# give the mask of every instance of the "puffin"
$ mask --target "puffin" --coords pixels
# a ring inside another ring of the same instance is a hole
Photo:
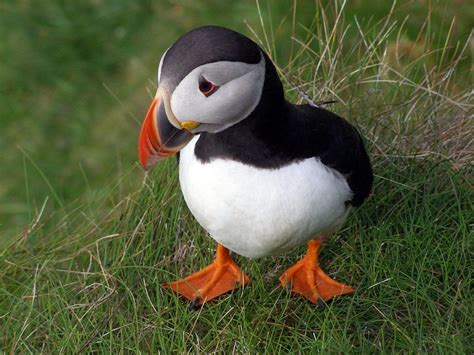
[[[370,161],[360,134],[349,122],[335,114],[316,105],[290,103],[285,99],[283,87],[274,64],[262,48],[249,38],[235,31],[222,27],[207,25],[192,30],[182,36],[163,53],[158,66],[158,89],[142,123],[138,144],[139,160],[145,171],[169,156],[178,155],[179,183],[187,206],[197,221],[218,244],[214,261],[203,269],[182,279],[164,285],[190,301],[192,306],[198,306],[249,282],[249,278],[232,259],[231,252],[254,259],[288,252],[299,245],[307,243],[307,251],[302,259],[283,273],[279,280],[282,286],[316,304],[324,304],[331,298],[355,292],[354,288],[334,280],[323,271],[317,259],[322,242],[341,228],[352,207],[359,207],[372,191],[373,175]]]

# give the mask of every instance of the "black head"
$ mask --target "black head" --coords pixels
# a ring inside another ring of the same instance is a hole
[[[154,103],[147,116],[142,131],[139,147],[142,164],[146,166],[160,158],[169,155],[182,147],[194,134],[202,132],[218,133],[243,121],[258,109],[269,106],[270,101],[277,105],[284,102],[282,86],[272,62],[257,44],[243,35],[225,28],[214,26],[203,26],[190,31],[177,40],[162,56],[158,71],[159,88]],[[179,141],[180,145],[173,146],[168,145],[172,134],[172,141]],[[156,158],[150,160],[150,155]],[[178,140],[175,136],[182,136]],[[160,131],[160,127],[166,127]]]
[[[187,33],[178,39],[166,52],[160,66],[160,83],[166,84],[171,89],[175,88],[186,75],[194,69],[202,65],[210,63],[223,61],[256,64],[260,62],[261,56],[261,50],[257,44],[245,36],[232,30],[221,27],[208,25],[196,28]]]

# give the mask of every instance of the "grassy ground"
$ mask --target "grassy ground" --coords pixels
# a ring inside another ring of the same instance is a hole
[[[339,351],[472,352],[472,226],[474,222],[472,184],[472,22],[474,6],[462,1],[455,7],[449,2],[402,2],[396,5],[360,1],[334,7],[299,1],[294,12],[292,2],[267,3],[239,2],[232,5],[179,1],[170,3],[113,1],[105,3],[95,1],[65,5],[49,0],[40,8],[28,2],[0,4],[0,56],[6,60],[0,67],[0,121],[1,129],[0,244],[6,245],[0,252],[0,349],[13,352],[134,351],[227,351],[250,352]],[[182,32],[204,22],[226,25],[251,35],[267,49],[280,67],[289,98],[296,103],[305,94],[316,101],[336,98],[341,102],[330,107],[357,125],[367,138],[377,177],[373,196],[364,207],[353,212],[345,228],[324,247],[320,263],[336,279],[357,286],[357,294],[335,300],[324,311],[278,288],[278,276],[299,258],[304,248],[288,255],[252,261],[236,257],[251,279],[249,286],[193,312],[186,303],[159,287],[161,283],[195,271],[211,261],[214,245],[188,212],[179,191],[174,160],[167,161],[146,177],[136,166],[136,141],[140,123],[154,87],[157,61],[162,51]]]

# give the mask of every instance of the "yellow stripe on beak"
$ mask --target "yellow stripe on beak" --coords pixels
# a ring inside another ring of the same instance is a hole
[[[180,124],[183,129],[191,130],[199,126],[200,124],[200,122],[192,121],[183,121],[185,122],[181,122]]]

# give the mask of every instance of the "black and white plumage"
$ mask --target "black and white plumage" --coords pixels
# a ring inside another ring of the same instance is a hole
[[[158,73],[160,88],[157,94],[157,107],[149,110],[149,125],[144,124],[140,140],[140,161],[147,168],[160,159],[180,150],[179,176],[184,198],[193,215],[215,240],[236,253],[249,257],[260,257],[286,251],[311,239],[329,236],[340,228],[352,206],[360,206],[370,193],[373,177],[370,162],[359,134],[355,128],[342,118],[326,110],[306,105],[293,105],[285,100],[282,85],[272,62],[259,46],[239,33],[216,26],[204,26],[187,33],[168,49],[161,59]]]

